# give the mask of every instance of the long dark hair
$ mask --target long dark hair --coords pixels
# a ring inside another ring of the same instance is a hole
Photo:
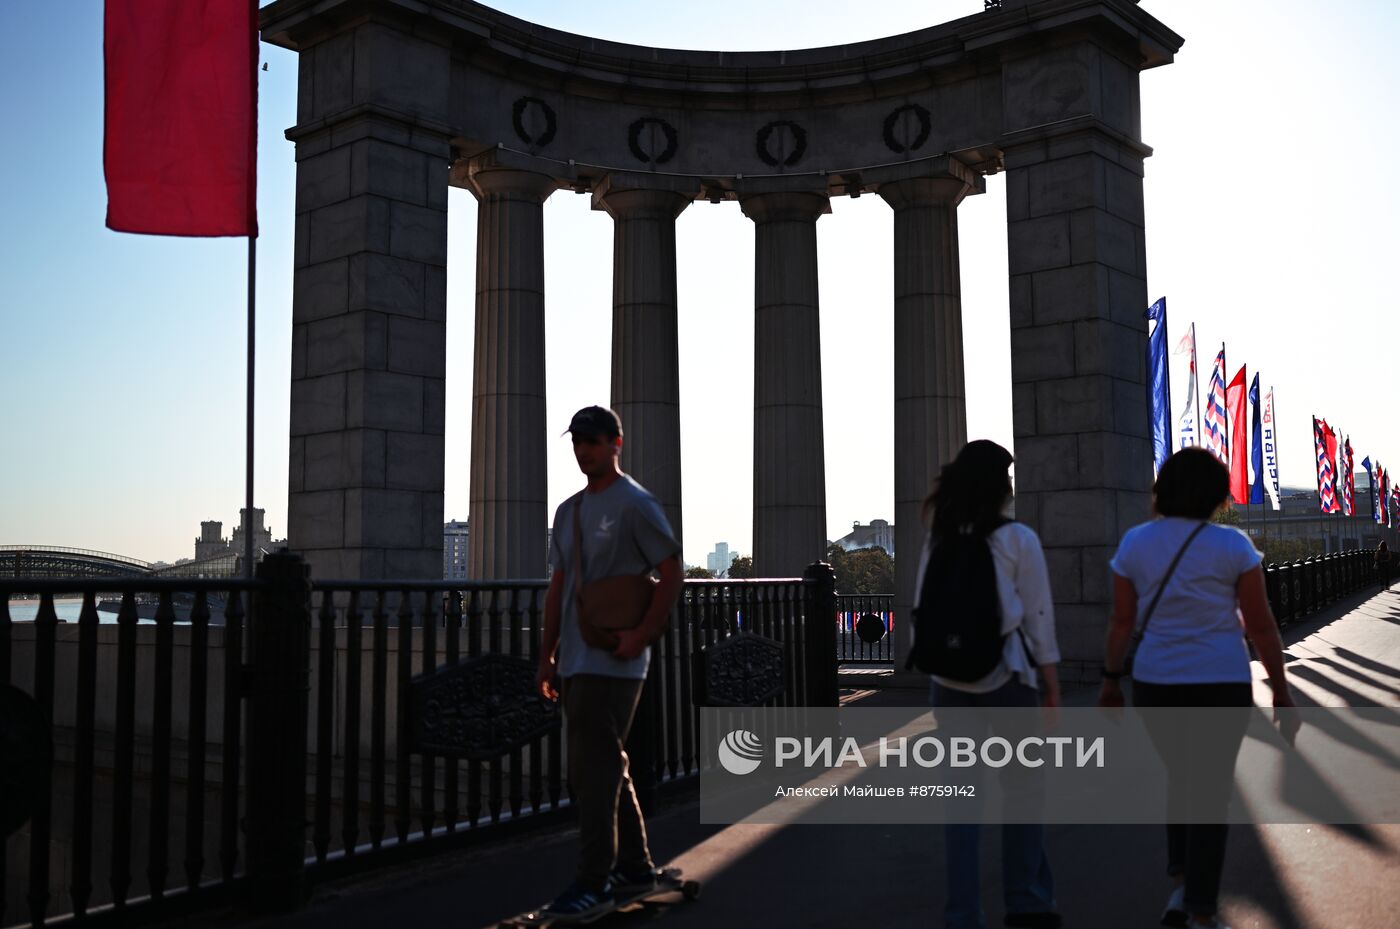
[[[997,443],[987,440],[976,440],[965,445],[955,458],[943,467],[923,505],[923,515],[926,522],[930,520],[935,538],[949,538],[969,526],[975,534],[985,535],[994,530],[1001,519],[1001,511],[1013,493],[1008,470],[1014,459],[1011,453]]]

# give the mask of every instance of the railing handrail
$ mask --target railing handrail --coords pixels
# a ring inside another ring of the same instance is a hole
[[[0,577],[0,595],[80,593],[90,590],[99,593],[173,593],[203,591],[212,592],[256,590],[263,586],[263,582],[242,578],[168,578],[134,577],[70,578],[51,579]]]
[[[316,592],[386,591],[395,592],[425,592],[463,590],[484,590],[541,589],[548,587],[549,579],[533,579],[475,580],[381,579],[313,580],[311,587]]]
[[[800,577],[766,578],[685,578],[686,585],[704,586],[715,586],[738,585],[742,586],[757,585],[767,585],[803,583],[804,579]]]
[[[35,545],[0,545],[0,551],[26,551],[71,554],[98,556],[108,560],[119,562],[149,569],[152,563],[128,556],[94,550],[59,546]]]

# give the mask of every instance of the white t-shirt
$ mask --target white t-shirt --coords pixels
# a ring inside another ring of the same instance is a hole
[[[1245,534],[1234,528],[1209,522],[1187,548],[1150,619],[1134,660],[1133,677],[1144,682],[1163,684],[1212,683],[1248,683],[1252,678],[1236,594],[1239,577],[1261,564],[1262,557]],[[1199,520],[1166,516],[1137,526],[1126,532],[1110,565],[1114,573],[1131,581],[1139,598],[1134,628],[1140,628],[1142,619],[1171,563]]]
[[[1037,665],[1057,663],[1060,659],[1055,633],[1053,602],[1043,550],[1034,530],[1022,523],[1010,522],[995,530],[988,539],[995,566],[1004,640],[1001,662],[986,677],[972,682],[955,681],[932,675],[935,680],[949,688],[975,693],[986,693],[1001,687],[1015,674],[1026,686],[1038,687],[1036,674],[1026,653],[1028,647]],[[923,580],[931,553],[931,538],[926,538],[918,569],[914,602],[919,602]]]

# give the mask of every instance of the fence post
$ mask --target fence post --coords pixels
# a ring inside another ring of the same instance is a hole
[[[305,901],[306,779],[311,620],[309,568],[299,556],[283,551],[266,556],[258,566],[256,578],[264,584],[255,591],[249,620],[250,660],[247,677],[247,743],[246,874],[240,902],[248,909],[261,912],[296,910]]]
[[[807,687],[806,705],[836,707],[839,702],[837,663],[836,595],[834,570],[830,564],[818,562],[810,565],[804,570],[804,636],[806,651],[804,657]]]

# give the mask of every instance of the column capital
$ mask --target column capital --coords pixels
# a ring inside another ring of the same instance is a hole
[[[967,195],[985,192],[985,183],[982,178],[968,170],[960,172],[941,173],[889,182],[879,185],[878,194],[894,209],[937,206],[956,207]]]
[[[692,198],[674,191],[657,189],[613,187],[609,184],[602,184],[592,193],[592,209],[605,211],[615,220],[626,220],[648,218],[672,221],[692,202]]]
[[[452,169],[452,182],[468,189],[480,200],[492,196],[502,196],[533,200],[542,204],[559,186],[557,179],[548,175],[499,164],[488,155],[457,162]]]
[[[807,192],[775,192],[769,193],[742,195],[739,200],[742,212],[756,223],[781,222],[813,222],[822,215],[831,212],[829,196],[825,193]]]

